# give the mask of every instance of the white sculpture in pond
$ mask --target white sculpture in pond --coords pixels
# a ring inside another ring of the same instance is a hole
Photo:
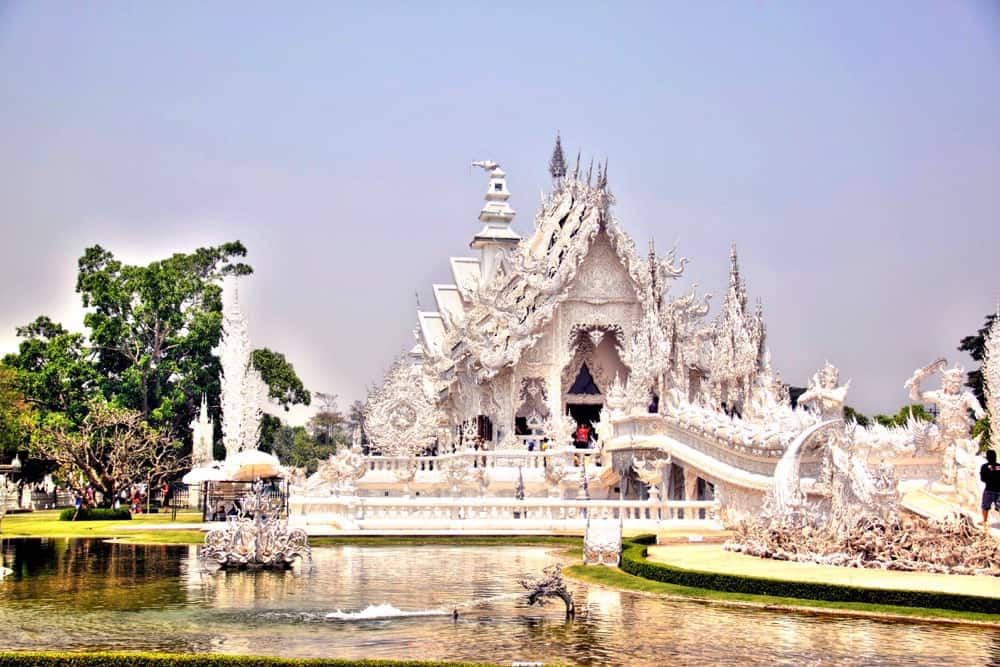
[[[956,463],[957,458],[967,459],[966,454],[974,457],[978,449],[978,440],[970,439],[970,421],[968,415],[970,410],[978,420],[984,413],[978,401],[972,393],[961,389],[964,370],[960,366],[944,371],[946,363],[945,359],[939,359],[922,369],[918,369],[904,385],[909,391],[911,400],[937,405],[939,413],[936,421],[939,431],[940,439],[938,447],[944,449],[942,472],[940,480],[943,484],[955,485],[957,472]],[[942,372],[942,385],[940,390],[921,392],[921,384],[924,379],[935,372]]]

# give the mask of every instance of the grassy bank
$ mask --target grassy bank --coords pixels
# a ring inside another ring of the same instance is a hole
[[[742,584],[758,581],[749,577],[732,577],[721,579],[690,570],[665,566],[645,560],[643,544],[624,542],[623,563],[641,574],[655,574],[656,578],[633,575],[620,569],[601,566],[574,565],[563,570],[568,576],[592,583],[627,590],[673,598],[806,612],[856,615],[959,622],[970,622],[1000,625],[1000,615],[967,609],[953,609],[923,606],[886,604],[845,600],[828,600],[750,593],[739,590],[725,590],[725,584],[735,580]],[[716,587],[701,587],[687,583],[697,581],[720,584]],[[884,592],[871,589],[859,589],[877,598]],[[890,600],[896,592],[885,591],[885,597]],[[793,588],[789,582],[773,581],[777,584],[789,584],[788,591]],[[920,595],[934,596],[932,592]]]
[[[564,573],[569,577],[591,583],[618,589],[657,595],[669,598],[758,607],[768,609],[864,616],[892,617],[901,619],[970,622],[1000,625],[1000,616],[991,614],[916,607],[843,602],[844,603],[726,592],[665,583],[641,578],[626,573],[615,567],[574,565],[564,569]]]
[[[187,667],[412,667],[469,667],[489,664],[485,663],[367,659],[363,660],[337,659],[291,659],[271,657],[203,654],[123,653],[75,653],[5,652],[0,654],[0,667],[14,666],[41,667],[165,667],[169,665],[181,665]]]
[[[176,522],[171,521],[171,514],[139,514],[126,521],[58,521],[58,511],[53,510],[11,515],[6,516],[0,526],[0,534],[6,537],[93,538],[114,538],[124,543],[137,544],[202,544],[205,533],[199,530],[168,528],[172,523],[187,524],[202,522],[199,512],[178,512]],[[429,545],[478,546],[531,545],[561,547],[579,546],[580,539],[572,537],[524,536],[485,536],[463,537],[441,536],[324,536],[309,538],[310,546],[330,546],[349,545],[372,546],[418,546]]]
[[[4,538],[19,537],[76,538],[120,538],[123,542],[136,543],[179,544],[195,544],[204,542],[204,534],[196,530],[170,530],[162,527],[175,523],[191,523],[200,522],[201,517],[199,512],[178,512],[176,522],[171,521],[171,514],[139,514],[127,521],[60,521],[58,510],[47,510],[6,516],[0,524],[0,533]],[[146,526],[150,527],[149,531],[142,530]]]

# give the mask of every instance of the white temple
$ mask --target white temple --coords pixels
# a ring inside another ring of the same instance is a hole
[[[654,522],[756,515],[768,499],[789,510],[804,500],[829,506],[840,489],[838,473],[848,474],[859,497],[871,503],[907,489],[945,484],[943,495],[958,502],[962,484],[947,473],[970,450],[967,418],[964,424],[912,423],[905,428],[857,427],[841,420],[846,389],[832,364],[818,372],[798,409],[789,405],[787,389],[771,371],[761,304],[751,309],[735,248],[731,251],[729,284],[717,316],[709,320],[709,295],[670,295],[670,287],[688,262],[674,253],[641,255],[613,213],[606,165],[567,173],[558,143],[550,165],[554,185],[524,237],[515,230],[506,173],[492,160],[472,163],[488,173],[487,193],[470,247],[477,255],[449,258],[452,283],[432,285],[437,308],[417,311],[416,346],[390,369],[381,385],[369,395],[364,425],[373,450],[365,457],[358,445],[323,464],[292,504],[298,513],[332,519],[354,528],[408,523],[415,515],[454,527],[467,518],[531,517],[543,523],[558,519],[583,521],[586,506],[623,520]],[[928,400],[969,402],[948,385]]]

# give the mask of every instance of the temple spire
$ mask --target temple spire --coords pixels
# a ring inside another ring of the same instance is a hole
[[[738,285],[739,281],[738,256],[735,241],[731,245],[730,261],[731,259],[730,276],[730,285],[734,287]]]
[[[659,295],[657,271],[658,262],[655,248],[654,239],[650,237],[649,242],[648,263],[652,290],[654,295]]]
[[[510,195],[506,182],[506,174],[495,161],[475,161],[471,165],[480,167],[489,174],[489,181],[484,205],[479,214],[479,221],[485,226],[474,236],[469,248],[481,250],[481,279],[484,284],[492,278],[504,251],[514,248],[522,238],[511,227],[515,212],[508,202]]]
[[[553,179],[557,181],[565,177],[567,172],[563,150],[561,144],[561,139],[558,131],[552,155],[549,162],[549,171]]]

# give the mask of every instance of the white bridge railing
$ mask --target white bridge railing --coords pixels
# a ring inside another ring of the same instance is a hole
[[[370,456],[365,457],[367,468],[372,471],[391,471],[408,469],[415,467],[420,471],[440,470],[444,462],[458,460],[465,460],[469,468],[508,468],[541,469],[547,466],[547,461],[560,460],[569,466],[577,467],[585,465],[587,468],[601,464],[601,455],[597,450],[564,448],[541,451],[530,451],[517,449],[497,450],[476,450],[466,449],[451,453],[429,456],[410,457]]]
[[[491,528],[545,530],[581,529],[587,518],[620,518],[627,527],[656,527],[665,522],[684,520],[718,520],[718,501],[663,501],[533,498],[522,499],[485,497],[475,498],[451,497],[326,497],[292,496],[290,500],[290,521],[301,525],[333,523],[344,529],[406,528],[411,529],[445,528],[450,530],[487,529]]]

